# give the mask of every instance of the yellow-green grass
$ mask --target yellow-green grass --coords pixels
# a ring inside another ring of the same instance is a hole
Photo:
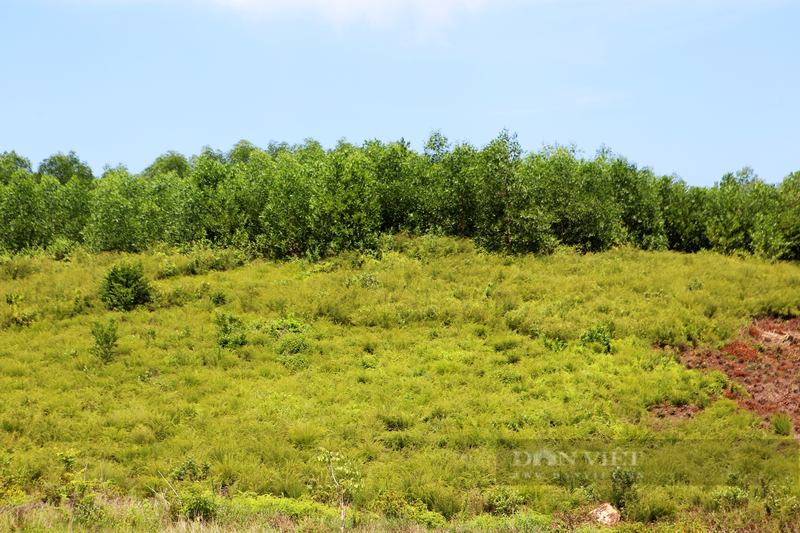
[[[691,255],[623,249],[581,256],[565,248],[550,256],[504,257],[477,252],[470,242],[428,237],[413,240],[397,237],[380,260],[348,253],[321,263],[252,261],[228,270],[207,270],[235,265],[235,252],[157,250],[141,255],[75,253],[66,263],[41,255],[1,259],[0,278],[0,322],[0,438],[19,486],[37,495],[65,483],[64,453],[75,458],[74,472],[113,488],[112,492],[142,498],[168,490],[165,478],[189,457],[212,465],[206,487],[228,487],[229,494],[268,494],[293,498],[320,497],[318,486],[329,484],[325,466],[316,460],[318,447],[340,452],[363,472],[353,503],[363,510],[375,509],[381,495],[392,491],[449,519],[466,514],[470,489],[489,493],[496,484],[496,450],[522,439],[557,438],[758,438],[765,434],[760,419],[719,395],[728,384],[722,376],[684,369],[672,349],[655,349],[653,345],[719,345],[734,337],[756,314],[797,315],[800,302],[800,267],[792,265],[704,253]],[[108,267],[127,261],[142,261],[157,295],[153,303],[130,312],[108,311],[96,293]],[[547,515],[600,503],[608,496],[602,487],[575,492],[556,487],[520,486],[520,508]],[[93,353],[92,321],[118,319],[120,341],[110,364]],[[662,516],[713,506],[712,495],[690,487],[657,494],[671,506]],[[674,405],[696,404],[704,409],[691,421],[657,424],[649,409],[666,401]],[[240,318],[247,345],[231,348],[219,345],[218,313]],[[581,342],[581,334],[599,324],[614,333],[608,353],[600,343]],[[278,335],[269,326],[290,321],[304,325],[305,331]]]

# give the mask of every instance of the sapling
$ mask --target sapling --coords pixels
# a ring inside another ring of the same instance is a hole
[[[332,452],[320,447],[317,460],[323,463],[327,468],[331,475],[334,489],[339,503],[341,524],[340,528],[343,533],[345,529],[346,505],[352,501],[353,494],[360,488],[361,474],[351,463],[341,456],[340,452]]]
[[[100,321],[94,321],[92,324],[91,332],[95,340],[95,345],[92,349],[92,352],[99,356],[104,363],[110,362],[113,358],[114,351],[117,345],[119,338],[117,331],[117,324],[115,319],[111,318],[107,324]]]

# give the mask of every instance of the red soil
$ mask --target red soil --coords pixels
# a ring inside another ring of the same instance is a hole
[[[728,390],[724,395],[737,401],[741,407],[751,410],[766,418],[777,412],[786,412],[794,421],[795,430],[800,428],[800,318],[787,321],[765,318],[756,321],[735,340],[718,351],[692,351],[684,353],[681,358],[687,368],[714,369],[721,371],[744,388],[748,394]]]

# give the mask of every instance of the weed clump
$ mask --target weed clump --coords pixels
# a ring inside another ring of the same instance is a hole
[[[149,281],[144,275],[142,263],[137,263],[125,263],[113,266],[107,272],[101,284],[99,292],[100,299],[111,309],[121,309],[129,312],[138,306],[152,302],[152,289]]]
[[[780,436],[790,436],[793,426],[793,419],[786,413],[780,412],[782,413],[777,413],[771,417],[771,424],[775,433]]]
[[[711,510],[729,510],[746,505],[750,499],[747,490],[737,486],[730,486],[717,490],[712,494],[709,506]]]
[[[559,352],[565,350],[567,347],[567,342],[559,338],[548,338],[547,336],[543,336],[543,344],[545,348],[553,352]]]
[[[447,523],[445,518],[440,513],[429,510],[423,502],[417,499],[413,499],[402,496],[393,491],[392,492],[381,490],[372,506],[374,510],[390,518],[397,518],[416,522],[432,530],[440,529],[445,527]]]

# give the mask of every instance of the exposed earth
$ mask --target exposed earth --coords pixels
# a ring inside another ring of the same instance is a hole
[[[743,331],[739,338],[719,350],[694,350],[681,353],[681,360],[687,368],[719,370],[744,388],[748,394],[733,389],[725,392],[726,396],[737,401],[741,407],[755,412],[766,419],[778,412],[786,413],[793,419],[795,431],[800,429],[800,318],[783,321],[771,318],[756,319],[751,326]],[[691,417],[697,410],[696,406],[673,407],[669,406],[659,406],[652,411],[658,416],[676,419]]]

